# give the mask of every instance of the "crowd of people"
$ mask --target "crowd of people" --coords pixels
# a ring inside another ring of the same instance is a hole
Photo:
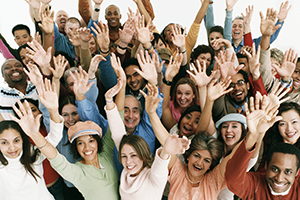
[[[284,52],[270,45],[276,40],[280,40],[280,33],[291,7],[287,1],[281,3],[279,10],[268,8],[266,13],[260,12],[261,21],[254,24],[260,26],[261,36],[252,40],[251,32],[252,6],[247,7],[244,15],[233,18],[232,12],[238,0],[226,0],[226,15],[224,27],[214,24],[213,5],[217,3],[210,0],[201,0],[201,5],[189,30],[176,23],[167,24],[163,30],[157,30],[153,21],[155,15],[150,0],[133,0],[138,8],[129,8],[125,24],[120,23],[121,14],[117,4],[102,8],[103,0],[78,0],[81,19],[71,17],[63,10],[55,11],[51,10],[51,0],[24,0],[29,4],[31,17],[36,26],[34,33],[24,23],[13,26],[12,33],[19,48],[14,50],[5,40],[5,36],[0,33],[0,50],[5,59],[1,66],[1,73],[8,86],[0,87],[0,199],[99,200],[115,199],[184,200],[204,199],[208,200],[259,199],[300,199],[299,183],[300,147],[300,58],[292,48]],[[201,23],[205,24],[209,45],[196,44]],[[99,21],[100,9],[105,9],[105,22]]]

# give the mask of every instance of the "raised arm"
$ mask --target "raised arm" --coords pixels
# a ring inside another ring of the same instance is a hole
[[[88,44],[90,40],[93,36],[91,32],[90,34],[90,29],[89,29],[85,27],[82,27],[78,29],[79,37],[81,41],[80,46],[80,59],[81,67],[86,71],[90,70],[89,69],[90,63],[92,58],[91,54],[89,50],[89,44]]]

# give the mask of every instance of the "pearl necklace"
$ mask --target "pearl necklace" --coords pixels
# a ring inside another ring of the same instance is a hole
[[[186,174],[188,181],[192,184],[197,184],[202,180],[200,179],[199,181],[195,182],[191,181],[188,175],[187,171],[186,170]]]

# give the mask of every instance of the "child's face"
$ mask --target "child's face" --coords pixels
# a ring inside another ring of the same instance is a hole
[[[13,159],[18,157],[22,151],[23,145],[23,141],[21,136],[19,132],[14,129],[10,128],[3,131],[0,135],[0,150],[4,156]]]

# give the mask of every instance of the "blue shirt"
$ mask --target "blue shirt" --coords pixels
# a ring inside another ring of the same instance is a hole
[[[59,31],[55,23],[54,24],[54,33],[55,37],[54,46],[56,51],[62,51],[66,53],[73,59],[75,59],[75,49],[73,45],[70,42],[67,36],[65,36],[61,33]]]

